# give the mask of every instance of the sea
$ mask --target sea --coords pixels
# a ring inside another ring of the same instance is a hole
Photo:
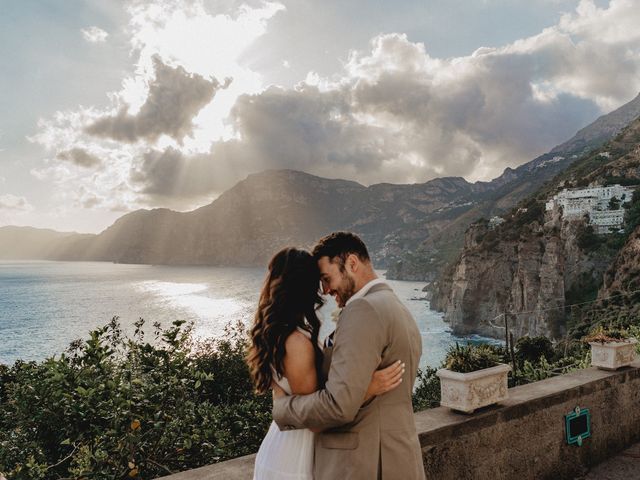
[[[239,321],[248,326],[252,321],[266,270],[258,268],[194,267],[119,264],[99,262],[0,261],[0,363],[11,364],[17,360],[38,361],[63,353],[73,340],[88,338],[89,332],[106,324],[116,315],[126,332],[133,332],[133,323],[142,317],[150,327],[156,321],[167,327],[175,320],[193,322],[196,338],[219,338],[225,334],[225,327]],[[423,346],[422,366],[438,367],[452,343],[498,343],[494,340],[478,336],[455,337],[440,313],[431,310],[423,290],[425,282],[387,281],[415,317],[420,330]],[[319,312],[323,323],[321,337],[330,333],[334,327],[331,317],[337,306],[331,297]]]

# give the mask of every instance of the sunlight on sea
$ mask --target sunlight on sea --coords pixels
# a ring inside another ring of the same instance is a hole
[[[199,318],[194,330],[195,335],[200,338],[217,337],[224,334],[224,328],[230,319],[237,318],[250,306],[235,298],[213,298],[208,295],[209,285],[202,283],[181,283],[153,281],[149,280],[141,282],[134,286],[142,291],[151,293],[155,295],[159,304],[163,304],[169,309],[176,309],[190,312]]]

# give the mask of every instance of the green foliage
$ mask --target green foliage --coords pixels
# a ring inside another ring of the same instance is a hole
[[[552,342],[546,337],[542,336],[532,337],[526,336],[518,339],[515,345],[515,358],[518,365],[522,365],[526,362],[534,363],[538,361],[542,358],[547,361],[551,361],[555,356]]]
[[[640,180],[636,178],[632,178],[620,176],[606,176],[603,182],[603,186],[609,186],[618,184],[624,186],[634,186],[639,184]]]
[[[581,342],[565,339],[554,345],[545,337],[533,337],[528,340],[519,339],[516,343],[515,355],[517,364],[515,369],[511,374],[510,385],[523,385],[591,366],[590,365],[590,349]]]
[[[501,360],[499,355],[496,349],[488,345],[469,345],[461,346],[457,343],[449,348],[446,355],[443,363],[445,368],[455,372],[466,373],[496,366]]]
[[[440,379],[436,375],[436,369],[427,366],[423,369],[419,369],[417,374],[416,385],[412,397],[413,411],[418,411],[439,406],[441,397],[440,393]]]
[[[593,270],[589,272],[584,272],[577,276],[571,285],[571,286],[565,293],[565,303],[571,305],[593,301],[597,298],[598,291],[602,284],[602,278],[595,274]]]
[[[200,343],[193,341],[190,327],[177,320],[168,330],[155,323],[152,342],[144,341],[143,320],[138,321],[133,339],[124,336],[115,317],[110,324],[91,333],[88,341],[76,341],[65,354],[38,363],[17,361],[12,367],[0,366],[0,470],[10,479],[43,479],[76,478],[109,479],[132,477],[146,479],[196,467],[256,451],[270,422],[271,397],[254,395],[244,357],[244,330],[239,326],[230,329],[224,339]]]
[[[629,338],[629,331],[625,329],[614,327],[606,327],[602,325],[599,325],[591,331],[584,339],[585,343],[593,342],[602,343],[602,344],[607,343],[623,341]]]
[[[639,355],[640,353],[640,325],[634,325],[630,326],[629,331],[630,337],[637,339],[639,341],[637,345],[636,346],[636,350]]]
[[[586,252],[592,252],[598,249],[601,243],[601,238],[595,232],[594,228],[590,225],[585,222],[579,226],[576,238],[578,247],[582,250]]]
[[[589,368],[591,361],[589,352],[578,358],[565,357],[553,362],[548,361],[543,355],[537,362],[532,362],[526,359],[518,372],[518,385],[539,381],[555,376],[565,374],[580,369]]]

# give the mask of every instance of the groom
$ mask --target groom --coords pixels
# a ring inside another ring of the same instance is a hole
[[[411,397],[421,351],[421,336],[414,319],[389,286],[377,277],[364,244],[356,235],[346,232],[336,232],[321,239],[312,251],[320,269],[323,293],[333,295],[342,309],[335,333],[324,351],[324,358],[326,384],[323,389],[308,395],[285,395],[282,390],[274,389],[273,418],[281,430],[306,428],[322,431],[316,435],[314,480],[376,480],[424,480],[421,451],[414,423]],[[408,366],[400,386],[362,405],[373,371],[388,366],[399,359]]]

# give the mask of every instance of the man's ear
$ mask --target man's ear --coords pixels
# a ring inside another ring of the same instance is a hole
[[[359,258],[354,254],[349,254],[347,258],[345,263],[349,268],[351,272],[356,273],[359,267]]]

